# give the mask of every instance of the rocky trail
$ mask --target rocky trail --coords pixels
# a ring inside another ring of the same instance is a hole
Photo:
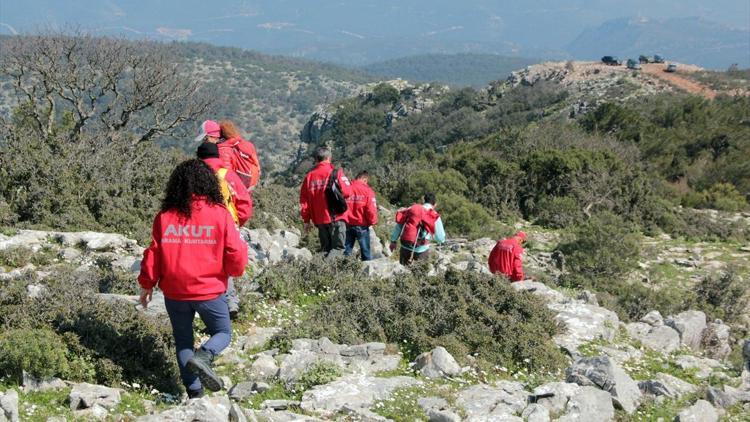
[[[246,280],[250,294],[259,299],[254,319],[237,322],[232,343],[216,363],[228,389],[199,399],[181,400],[152,390],[145,398],[136,385],[105,386],[59,380],[25,379],[23,389],[0,391],[0,420],[64,420],[71,416],[81,420],[146,421],[304,421],[332,420],[365,421],[406,420],[453,421],[569,421],[656,420],[665,413],[681,421],[748,420],[750,413],[750,341],[744,344],[744,372],[734,372],[725,361],[731,350],[731,328],[696,309],[665,317],[654,310],[635,322],[623,323],[614,312],[599,305],[594,293],[557,290],[541,282],[529,280],[513,284],[514,289],[528,291],[544,299],[563,329],[553,340],[570,356],[566,371],[558,374],[527,373],[523,370],[497,369],[502,376],[489,377],[471,364],[463,366],[443,347],[425,350],[411,363],[394,346],[382,343],[337,344],[326,338],[294,339],[287,354],[269,346],[270,338],[294,324],[300,310],[288,303],[266,300],[251,278]],[[143,247],[121,235],[88,232],[66,233],[22,230],[12,236],[0,235],[0,251],[16,247],[53,255],[55,262],[72,264],[82,270],[105,258],[134,281]],[[706,243],[685,245],[667,237],[645,239],[651,252],[632,277],[660,277],[658,269],[670,268],[684,276],[675,282],[688,283],[696,276],[726,265],[731,260],[750,262],[748,247]],[[296,230],[242,230],[249,242],[252,273],[257,274],[270,265],[287,260],[321,259],[300,246],[300,233]],[[452,268],[467,271],[487,272],[485,260],[494,242],[491,238],[456,242],[438,249],[434,271]],[[555,277],[561,271],[551,252],[560,234],[525,225],[533,242],[526,260],[528,272]],[[362,272],[371,277],[387,278],[406,269],[389,257],[380,240],[373,235],[375,260],[362,265]],[[31,399],[39,392],[64,395],[67,408],[59,409],[59,418],[38,419],[40,405]],[[309,374],[324,371],[334,374],[322,383],[306,387],[290,398],[288,393],[273,395],[284,387],[303,385]],[[30,264],[20,268],[2,269],[0,280],[8,280],[32,271],[42,279],[50,274],[45,268]],[[100,299],[138,308],[136,296],[101,293]],[[158,294],[147,311],[151,318],[167,318]],[[29,295],[40,294],[44,286],[30,283],[26,288]],[[136,400],[137,406],[122,407]]]

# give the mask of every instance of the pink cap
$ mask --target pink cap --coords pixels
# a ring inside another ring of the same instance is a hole
[[[220,125],[216,122],[212,120],[205,120],[201,125],[200,134],[194,139],[198,142],[204,140],[207,136],[219,138],[221,132]]]

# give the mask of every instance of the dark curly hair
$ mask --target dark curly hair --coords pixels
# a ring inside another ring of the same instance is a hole
[[[207,202],[217,204],[223,204],[223,197],[221,193],[217,178],[211,168],[202,161],[198,159],[190,159],[179,164],[173,171],[168,182],[165,194],[161,207],[161,211],[176,210],[182,215],[188,218],[191,216],[191,203],[194,196],[206,197]]]

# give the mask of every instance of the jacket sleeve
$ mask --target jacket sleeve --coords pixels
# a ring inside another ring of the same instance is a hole
[[[376,198],[373,192],[372,195],[367,199],[367,203],[365,207],[365,218],[368,225],[373,226],[378,223],[378,215]]]
[[[247,189],[242,182],[237,174],[233,171],[228,171],[226,177],[227,181],[232,187],[233,191],[233,195],[232,199],[236,209],[239,222],[239,226],[243,226],[252,217],[253,211],[253,204],[252,199]]]
[[[522,260],[523,249],[520,245],[513,248],[513,281],[519,281],[524,279],[524,276]]]
[[[311,218],[311,207],[307,180],[309,176],[306,176],[304,180],[300,189],[300,213],[304,223],[308,223]]]
[[[341,191],[345,198],[352,196],[352,191],[351,182],[345,174],[342,168],[338,173],[338,180]]]
[[[446,239],[446,236],[441,218],[438,218],[435,223],[435,227],[434,240],[438,243],[444,243]]]
[[[242,275],[248,260],[248,249],[247,245],[240,237],[239,231],[236,227],[230,214],[227,211],[224,226],[225,231],[224,238],[225,245],[223,259],[223,265],[225,273],[229,276],[237,277]]]
[[[138,281],[141,287],[145,289],[151,289],[157,284],[161,277],[161,265],[160,258],[161,236],[160,213],[155,218],[152,227],[152,236],[150,246],[144,250],[143,258],[141,262],[141,266],[140,273],[138,277]]]

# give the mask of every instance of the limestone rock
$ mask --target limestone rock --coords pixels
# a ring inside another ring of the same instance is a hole
[[[664,320],[662,316],[659,311],[655,310],[648,313],[641,318],[640,322],[653,326],[659,326],[664,324]]]
[[[102,421],[106,419],[109,415],[109,411],[105,408],[98,404],[94,404],[92,407],[74,411],[74,414],[77,419],[90,420],[98,420]]]
[[[39,379],[24,371],[23,373],[22,382],[23,389],[28,392],[40,392],[61,389],[67,387],[67,384],[62,380],[58,378]]]
[[[276,376],[279,371],[278,365],[273,357],[265,354],[260,354],[251,366],[249,374],[253,380],[265,380],[270,378]]]
[[[569,399],[566,405],[566,412],[556,421],[563,422],[594,421],[610,421],[614,419],[614,409],[611,398],[608,397],[608,393],[591,386],[583,386],[580,391]]]
[[[703,332],[707,326],[705,313],[700,311],[690,310],[668,318],[665,323],[676,330],[680,335],[681,343],[695,351],[700,351],[703,337]]]
[[[527,406],[524,410],[521,415],[524,420],[528,422],[550,422],[550,413],[548,409],[542,405],[537,403],[532,403]]]
[[[638,384],[641,391],[645,394],[651,394],[655,396],[665,396],[669,398],[678,398],[684,395],[697,391],[697,387],[680,379],[665,373],[658,373],[654,379],[640,382]]]
[[[582,358],[566,370],[566,377],[568,382],[574,382],[583,386],[592,385],[610,393],[615,405],[623,409],[628,413],[633,413],[637,408],[641,398],[641,392],[636,383],[617,365],[607,357]]]
[[[272,337],[281,331],[281,328],[275,327],[255,327],[253,332],[247,336],[245,340],[240,344],[242,344],[241,348],[246,351],[259,348],[265,346],[267,342],[271,340]]]
[[[718,422],[718,414],[715,408],[708,402],[704,400],[698,400],[696,403],[680,412],[675,420],[677,422]]]
[[[708,323],[703,335],[702,342],[702,346],[707,356],[718,360],[722,360],[728,356],[731,352],[730,339],[730,327],[718,320],[715,322]]]
[[[112,409],[118,405],[121,399],[121,390],[87,383],[80,383],[74,385],[69,395],[70,409],[74,411],[90,408],[97,404],[107,409]]]
[[[529,280],[522,280],[524,281],[515,282],[510,285],[515,289],[520,290],[529,291],[534,294],[545,298],[548,302],[555,303],[563,303],[566,299],[564,295],[558,291],[547,286],[544,283],[536,282]]]
[[[400,388],[421,385],[420,381],[410,377],[401,376],[389,378],[383,378],[361,375],[350,375],[324,385],[318,385],[307,391],[303,395],[300,407],[304,410],[319,412],[330,415],[341,410],[345,407],[356,409],[369,409],[376,401],[388,399],[394,390]]]
[[[442,410],[430,409],[427,413],[427,415],[429,422],[461,422],[461,419],[459,415],[449,410]]]
[[[678,332],[674,329],[665,325],[652,325],[642,322],[631,323],[626,325],[626,329],[631,338],[639,341],[645,346],[662,353],[668,354],[680,348],[680,337]]]
[[[554,319],[565,327],[565,332],[554,337],[554,341],[560,346],[574,354],[580,345],[596,339],[604,339],[610,341],[614,339],[619,325],[619,319],[615,313],[602,307],[575,302],[551,303],[547,307],[558,313]]]
[[[362,263],[364,274],[370,277],[389,278],[397,274],[408,271],[405,267],[398,262],[387,258],[380,259],[375,259],[368,261]]]
[[[0,411],[1,420],[6,420],[11,422],[15,422],[19,421],[19,399],[18,392],[14,390],[8,390],[4,393],[0,393]]]
[[[249,381],[244,381],[235,385],[228,391],[228,395],[230,399],[237,401],[241,401],[253,395],[256,391],[256,383]]]
[[[416,358],[414,369],[419,371],[423,375],[429,378],[438,378],[446,376],[455,376],[461,374],[461,368],[451,354],[444,348],[439,346],[428,352],[423,353]]]
[[[713,359],[707,358],[703,358],[690,355],[680,355],[675,358],[675,364],[682,369],[696,369],[696,377],[703,379],[708,378],[716,369],[721,368],[721,363]]]
[[[503,420],[508,419],[514,415],[522,412],[527,403],[528,392],[524,391],[523,386],[519,383],[502,381],[493,386],[481,384],[469,387],[459,392],[456,401],[456,405],[463,407],[469,420]]]
[[[176,422],[188,421],[195,422],[208,422],[225,421],[229,420],[231,404],[227,396],[213,396],[215,397],[204,396],[203,398],[190,400],[184,405],[172,408],[158,414],[145,416],[138,418],[137,421],[142,422],[163,422],[161,421]]]

